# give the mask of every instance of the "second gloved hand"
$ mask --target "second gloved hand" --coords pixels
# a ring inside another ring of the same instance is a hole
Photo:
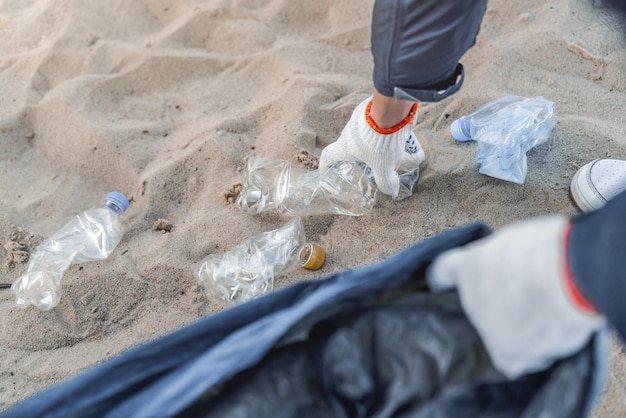
[[[604,317],[595,311],[576,288],[569,272],[566,254],[569,220],[565,217],[548,217],[535,219],[510,225],[491,235],[462,247],[445,252],[436,259],[427,272],[427,279],[432,291],[440,291],[457,288],[466,315],[478,331],[494,365],[510,379],[547,368],[556,360],[573,354],[587,343],[594,332],[604,325]]]
[[[366,164],[372,169],[377,187],[384,193],[396,197],[399,192],[400,183],[396,169],[405,153],[405,145],[417,120],[417,105],[413,106],[409,115],[396,127],[388,130],[377,128],[369,116],[369,110],[372,98],[370,97],[357,106],[337,141],[327,146],[322,152],[319,166],[320,170],[326,169],[339,161],[360,161]]]

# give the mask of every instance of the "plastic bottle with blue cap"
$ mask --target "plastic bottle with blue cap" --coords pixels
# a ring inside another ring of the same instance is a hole
[[[84,211],[76,216],[59,230],[42,242],[30,256],[26,272],[13,283],[11,288],[16,297],[17,305],[21,307],[36,306],[43,310],[49,310],[58,305],[61,297],[61,280],[64,273],[70,265],[89,261],[102,260],[109,256],[121,240],[123,233],[121,221],[121,217],[129,207],[129,201],[123,194],[116,192],[111,192],[106,197],[101,207]]]

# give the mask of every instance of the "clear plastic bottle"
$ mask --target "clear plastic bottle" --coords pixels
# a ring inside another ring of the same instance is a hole
[[[259,158],[250,158],[248,162],[248,176],[236,203],[240,209],[254,213],[260,213],[273,210],[292,215],[343,214],[357,216],[367,213],[374,206],[376,188],[361,166],[357,163],[340,162],[323,172],[319,170],[308,171],[294,166],[288,161]]]
[[[287,271],[298,264],[300,249],[307,243],[301,218],[296,217],[279,229],[266,232],[250,238],[223,255],[209,255],[202,260],[195,272],[195,276],[203,287],[207,296],[211,301],[225,303],[228,307],[250,300],[267,293],[273,289],[274,278],[278,275]]]
[[[240,209],[254,213],[259,213],[275,210],[288,215],[311,215],[334,214],[360,216],[369,212],[374,205],[377,188],[371,168],[362,162],[338,162],[326,170],[316,170],[310,171],[294,166],[289,161],[260,158],[250,158],[248,162],[248,174],[236,203]],[[405,151],[397,169],[400,181],[399,200],[410,196],[419,176],[419,167],[425,158],[424,152],[411,133],[406,142]]]
[[[543,143],[547,140],[556,124],[555,104],[542,97],[536,97],[530,98],[512,95],[508,95],[484,105],[471,114],[460,118],[454,121],[451,126],[451,133],[454,139],[460,142],[475,140],[479,143],[476,159],[480,167],[479,172],[483,174],[520,184],[524,182],[527,172],[527,159],[526,154],[530,149]]]
[[[107,258],[121,240],[123,233],[120,218],[129,207],[129,201],[122,193],[112,192],[107,195],[101,208],[87,210],[79,214],[59,230],[41,243],[30,256],[26,273],[17,279],[11,287],[12,291],[16,296],[17,305],[24,308],[31,304],[36,306],[43,310],[53,309],[59,302],[61,295],[61,280],[64,273],[70,265]]]

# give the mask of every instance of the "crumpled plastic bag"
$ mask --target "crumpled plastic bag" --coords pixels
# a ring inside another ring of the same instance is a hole
[[[530,98],[512,95],[508,95],[484,105],[471,114],[454,121],[451,127],[451,134],[459,143],[474,140],[478,142],[478,148],[476,159],[481,174],[520,184],[524,183],[527,173],[527,152],[531,149],[546,142],[557,122],[555,110],[555,103],[542,97],[536,97]]]

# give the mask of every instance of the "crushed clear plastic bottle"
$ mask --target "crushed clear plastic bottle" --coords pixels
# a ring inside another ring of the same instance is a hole
[[[16,297],[17,306],[26,307],[32,304],[45,311],[53,308],[58,305],[61,295],[61,280],[64,273],[71,264],[78,264],[88,261],[101,260],[108,257],[121,240],[123,233],[120,217],[125,213],[129,206],[129,201],[122,193],[112,192],[106,196],[102,207],[84,211],[76,216],[59,230],[42,242],[30,256],[26,272],[13,283],[11,288]]]
[[[361,161],[349,162],[339,162],[325,170],[314,170],[310,171],[294,166],[289,161],[260,158],[250,158],[248,162],[248,173],[235,205],[246,212],[259,213],[274,210],[287,215],[311,215],[334,214],[354,216],[360,216],[370,212],[375,203],[377,189],[371,168]],[[405,143],[405,151],[397,168],[400,182],[400,188],[397,201],[412,195],[414,186],[419,177],[419,167],[425,158],[424,152],[412,133]]]
[[[376,189],[370,179],[358,163],[339,162],[323,172],[319,170],[307,171],[283,160],[273,160],[262,158],[250,158],[248,162],[248,175],[236,204],[240,209],[254,213],[259,213],[274,210],[284,214],[297,215],[339,214],[357,216],[363,215],[371,210],[375,202]]]
[[[281,228],[259,234],[241,243],[230,251],[222,255],[211,254],[204,258],[194,272],[198,282],[202,285],[209,300],[231,306],[248,301],[272,291],[275,277],[288,271],[298,264],[298,254],[301,248],[307,243],[301,218],[296,217]]]
[[[520,184],[524,183],[527,173],[527,158],[526,153],[531,149],[547,141],[556,123],[555,103],[539,96],[531,98],[512,95],[508,95],[484,105],[471,114],[460,118],[454,121],[451,126],[451,134],[456,141],[463,142],[474,140],[478,142],[478,149],[476,157],[480,173],[504,180]]]

